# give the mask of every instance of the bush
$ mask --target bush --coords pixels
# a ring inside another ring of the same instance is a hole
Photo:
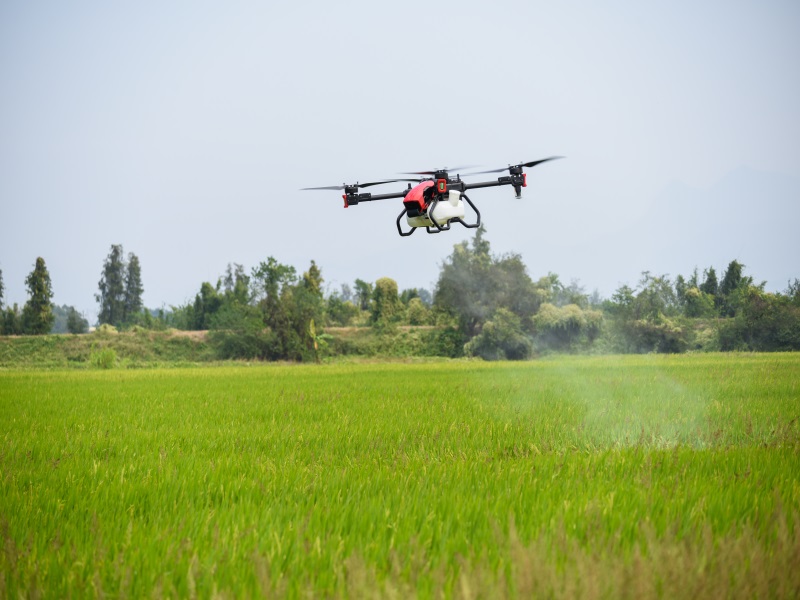
[[[422,355],[427,356],[436,356],[452,358],[457,358],[463,356],[465,341],[464,336],[460,330],[455,326],[447,326],[445,327],[438,327],[425,331],[421,336],[423,344]]]
[[[212,317],[208,339],[218,358],[223,359],[259,359],[273,360],[281,358],[281,346],[280,341],[275,333],[265,327],[258,309],[248,305],[231,304],[223,307]]]
[[[531,341],[521,332],[521,320],[517,315],[504,308],[500,308],[494,314],[491,320],[485,323],[481,332],[464,346],[464,352],[469,356],[477,356],[487,360],[523,360],[530,357],[532,349]]]
[[[107,348],[97,349],[93,344],[89,359],[91,365],[96,368],[103,369],[110,369],[116,366],[118,358],[116,351],[112,348]]]
[[[557,307],[549,303],[544,303],[534,317],[533,322],[537,347],[542,350],[575,351],[579,346],[588,347],[593,343],[601,331],[603,316],[599,311],[581,309],[577,304],[571,304],[561,307]]]

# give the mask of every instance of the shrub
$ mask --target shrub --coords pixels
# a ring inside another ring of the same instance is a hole
[[[491,320],[485,323],[481,332],[464,346],[465,355],[481,357],[485,360],[521,360],[531,357],[532,345],[530,341],[521,331],[521,320],[516,314],[504,308],[500,308],[494,314]]]
[[[117,365],[117,352],[112,348],[107,348],[97,349],[93,344],[89,359],[91,365],[96,368],[103,369],[110,369]]]

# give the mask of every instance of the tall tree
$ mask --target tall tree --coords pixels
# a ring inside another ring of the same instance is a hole
[[[784,293],[789,299],[790,303],[797,307],[800,307],[800,279],[794,277],[794,280],[788,282],[787,287]]]
[[[730,262],[721,282],[719,286],[717,301],[718,308],[722,316],[734,317],[743,299],[743,295],[753,283],[752,277],[747,277],[743,276],[744,265],[735,260]]]
[[[143,288],[141,276],[141,269],[138,257],[134,253],[129,253],[127,265],[125,273],[124,300],[123,315],[122,319],[125,323],[131,321],[136,315],[142,311],[142,300]]]
[[[401,307],[401,303],[398,293],[398,285],[393,279],[386,277],[378,279],[375,283],[372,297],[371,310],[371,321],[374,325],[383,326],[389,325],[398,315]]]
[[[268,257],[266,262],[262,261],[252,272],[258,303],[263,315],[263,321],[275,334],[278,341],[276,351],[279,356],[285,357],[291,354],[299,345],[292,327],[288,304],[286,298],[291,295],[289,291],[296,280],[296,272],[294,267],[281,264],[273,257]]]
[[[29,298],[23,308],[23,331],[27,334],[44,334],[50,332],[55,318],[53,312],[52,300],[53,294],[51,280],[43,258],[37,257],[34,269],[26,279],[29,294]]]
[[[500,308],[506,308],[518,316],[524,327],[530,327],[530,319],[541,303],[541,295],[528,275],[527,270],[519,255],[511,254],[499,257],[492,256],[489,243],[484,236],[485,231],[482,226],[476,232],[471,245],[465,241],[454,246],[453,253],[442,264],[434,298],[434,305],[458,318],[460,331],[469,338],[480,332],[482,326]]]
[[[356,302],[357,306],[363,311],[369,310],[370,302],[372,295],[372,284],[360,279],[356,279],[354,283]]]
[[[1,310],[3,305],[4,287],[2,273],[2,271],[0,268],[0,308]]]
[[[203,282],[200,291],[196,296],[194,305],[193,316],[193,320],[190,326],[196,330],[209,330],[212,317],[218,312],[222,305],[223,299],[219,292],[219,283],[216,289],[208,282]]]
[[[295,360],[307,360],[311,358],[316,358],[315,340],[317,336],[316,325],[323,323],[324,307],[322,288],[323,279],[319,268],[313,259],[308,271],[304,272],[297,284],[293,286],[285,302],[288,307],[292,327],[299,344],[294,351],[288,349],[287,358]]]
[[[116,326],[122,325],[125,315],[125,267],[123,249],[122,245],[112,245],[110,252],[105,261],[99,285],[99,294],[95,295],[96,300],[100,305],[98,320],[100,324],[110,324]]]
[[[20,312],[17,304],[16,303],[12,306],[8,306],[4,311],[0,311],[0,334],[7,335],[18,335],[22,333]]]
[[[705,281],[700,285],[699,290],[713,297],[716,297],[718,290],[718,282],[715,270],[712,265],[709,269],[705,271]]]
[[[228,263],[225,276],[223,280],[223,285],[226,299],[243,305],[248,304],[250,300],[250,277],[245,273],[243,265],[236,263],[232,265]]]

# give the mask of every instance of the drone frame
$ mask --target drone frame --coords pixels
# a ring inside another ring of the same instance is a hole
[[[481,213],[465,192],[468,190],[509,185],[514,188],[516,198],[521,198],[522,188],[527,186],[527,174],[523,171],[524,167],[531,167],[541,163],[562,157],[554,156],[539,160],[471,174],[498,173],[507,170],[509,174],[490,181],[469,183],[462,180],[458,174],[453,178],[446,169],[408,173],[410,175],[428,176],[415,179],[397,179],[368,183],[305,189],[338,189],[343,191],[344,208],[366,202],[402,198],[404,203],[404,210],[398,215],[396,223],[399,236],[407,237],[423,226],[430,235],[449,230],[451,222],[456,221],[466,228],[478,228],[481,223]],[[437,206],[451,190],[460,192],[459,199],[463,199],[476,214],[476,222],[468,223],[459,216],[449,217],[445,223],[438,222],[433,214]],[[359,192],[359,187],[364,187],[400,181],[417,182],[416,187],[409,183],[407,189],[400,192],[381,194],[374,194],[367,192]],[[411,225],[409,231],[403,231],[401,221],[404,216],[411,218],[424,216],[432,224],[428,225]]]

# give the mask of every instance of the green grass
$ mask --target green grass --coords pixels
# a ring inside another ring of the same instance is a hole
[[[517,364],[469,362],[232,367],[90,371],[0,371],[0,597],[45,596],[324,596],[474,597],[515,596],[796,596],[800,587],[800,355],[773,354],[559,358]]]
[[[96,358],[106,353],[116,353],[115,367],[170,366],[209,362],[215,359],[212,350],[203,337],[196,337],[172,331],[162,332],[144,330],[137,332],[109,333],[98,333],[79,335],[59,334],[36,336],[0,336],[0,369],[29,369],[98,368]]]

